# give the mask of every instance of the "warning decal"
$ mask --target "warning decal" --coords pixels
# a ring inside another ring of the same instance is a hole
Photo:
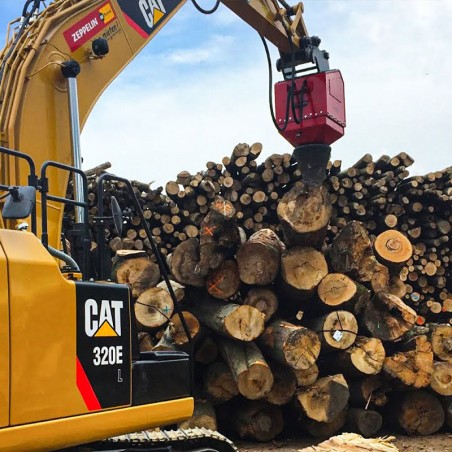
[[[95,9],[65,31],[62,32],[71,52],[74,52],[104,29],[110,22],[116,18],[116,15],[110,2],[108,1]]]

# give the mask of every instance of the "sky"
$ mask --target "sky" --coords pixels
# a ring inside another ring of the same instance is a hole
[[[184,169],[194,173],[204,169],[207,161],[221,162],[222,157],[230,154],[237,143],[261,142],[264,146],[261,160],[274,153],[292,152],[292,147],[279,134],[272,124],[268,102],[268,73],[264,50],[257,32],[222,5],[213,15],[203,16],[189,1],[106,90],[95,106],[82,133],[81,144],[85,170],[107,161],[112,163],[111,171],[126,178],[163,185]],[[345,169],[368,152],[377,158],[382,154],[395,155],[404,150],[416,160],[410,174],[426,174],[452,165],[452,59],[449,52],[452,39],[452,0],[304,0],[304,19],[310,35],[319,35],[322,40],[321,48],[330,52],[330,68],[340,69],[345,82],[347,125],[345,136],[332,146],[332,159],[342,160]],[[19,14],[23,2],[19,0],[0,0],[0,28],[5,30],[8,21]],[[197,0],[207,9],[215,0]],[[274,81],[281,76],[274,71]],[[276,62],[277,52],[271,51]]]

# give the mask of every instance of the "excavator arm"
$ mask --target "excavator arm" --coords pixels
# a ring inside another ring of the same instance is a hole
[[[7,46],[0,55],[0,145],[12,149],[18,149],[32,157],[39,169],[44,161],[51,160],[80,167],[81,158],[76,152],[78,132],[69,127],[76,106],[79,118],[75,118],[76,126],[82,128],[98,98],[121,71],[177,12],[187,0],[55,0],[40,12],[41,0],[27,0],[21,19],[17,21],[18,29],[9,39]],[[229,8],[280,50],[283,70],[294,64],[294,52],[305,60],[311,46],[302,17],[303,3],[290,7],[285,1],[269,0],[221,0]],[[0,165],[0,182],[7,185],[26,185],[27,168],[16,160],[3,155]],[[61,205],[49,203],[48,221],[49,245],[59,247],[63,210]],[[50,191],[56,196],[66,196],[68,174],[51,168],[48,177],[51,182]],[[293,74],[279,94],[281,101],[276,103],[277,115],[279,103],[283,111],[294,96]],[[70,104],[70,87],[76,77],[78,98]],[[279,130],[283,135],[296,145],[289,132],[295,136],[294,126]],[[40,209],[38,205],[38,227]],[[285,122],[290,122],[287,114]]]

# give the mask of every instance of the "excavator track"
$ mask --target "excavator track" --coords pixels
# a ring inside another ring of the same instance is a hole
[[[91,444],[85,448],[76,449],[83,451],[132,451],[136,450],[147,451],[170,451],[215,452],[238,452],[237,447],[227,438],[218,432],[203,428],[194,428],[192,429],[183,429],[163,431],[144,431],[111,438]]]

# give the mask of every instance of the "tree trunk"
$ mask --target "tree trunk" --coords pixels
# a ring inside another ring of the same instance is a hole
[[[316,361],[320,352],[320,341],[316,333],[302,326],[297,326],[285,321],[279,320],[274,320],[266,328],[259,339],[259,342],[266,353],[278,362],[285,364],[296,370],[310,368]]]
[[[173,313],[174,309],[174,304],[168,292],[163,289],[153,287],[143,292],[138,298],[135,304],[135,314],[137,323],[143,328],[146,329],[154,330],[166,324]]]
[[[282,413],[279,407],[264,401],[244,401],[242,403],[231,418],[231,423],[236,434],[241,438],[253,439],[262,442],[271,441],[282,432],[284,425]]]
[[[319,318],[311,320],[308,324],[311,328],[311,329],[317,333],[322,343],[322,350],[343,350],[348,348],[355,342],[358,331],[358,325],[356,319],[353,314],[347,311],[334,311]]]
[[[219,343],[220,352],[230,368],[233,377],[241,394],[248,399],[254,400],[263,398],[271,389],[274,381],[272,373],[269,366],[257,346],[254,342],[239,342],[226,339],[222,339]]]
[[[410,346],[415,348],[408,351],[396,353],[392,356],[385,358],[383,369],[391,377],[400,381],[405,385],[416,388],[420,388],[428,386],[431,380],[431,376],[433,372],[433,354],[431,345],[426,336],[422,335],[416,337],[410,341]]]
[[[380,429],[382,425],[383,420],[381,414],[376,411],[357,408],[352,408],[348,411],[346,429],[351,432],[357,433],[365,437],[371,437],[375,436]]]
[[[240,393],[236,382],[233,377],[230,369],[222,362],[217,362],[210,365],[207,370],[204,380],[204,387],[206,393],[213,402],[218,404],[226,402]]]
[[[206,325],[214,331],[224,336],[244,341],[251,341],[260,336],[264,328],[264,315],[254,307],[246,305],[239,305],[231,303],[225,303],[211,298],[209,299],[197,300],[197,303],[191,307],[192,313],[198,318],[200,322]]]
[[[269,229],[262,229],[252,235],[248,241],[239,248],[236,258],[237,260],[240,278],[245,284],[264,285],[272,283],[278,274],[280,266],[280,259],[282,248],[281,242],[276,234]]]
[[[321,245],[325,237],[332,212],[331,198],[327,190],[324,186],[316,186],[303,183],[296,186],[286,193],[278,204],[277,213],[284,234],[286,246],[291,247],[296,245],[317,247]]]
[[[382,343],[379,339],[358,336],[352,346],[338,353],[332,354],[327,358],[327,369],[342,373],[348,377],[359,377],[379,374],[382,368],[385,358],[385,350]]]
[[[362,319],[365,326],[373,337],[386,341],[394,341],[398,339],[414,326],[417,316],[416,312],[404,303],[397,297],[391,294],[380,292],[375,294],[371,301],[365,305]]]
[[[398,397],[396,404],[396,419],[401,427],[410,435],[430,435],[438,431],[443,425],[445,418],[443,407],[437,397],[425,391],[414,391],[404,393],[402,397]]]
[[[430,387],[438,394],[444,396],[452,396],[452,363],[446,362],[435,362],[433,365],[433,372],[431,376],[431,380]]]
[[[266,323],[270,320],[277,310],[278,308],[278,301],[275,291],[270,287],[258,287],[250,290],[247,294],[245,299],[243,303],[254,307],[264,314]]]
[[[296,399],[297,403],[305,414],[308,417],[319,422],[331,422],[344,410],[347,405],[349,397],[349,391],[347,383],[341,374],[339,374],[318,379],[312,386],[304,388],[297,394]]]

